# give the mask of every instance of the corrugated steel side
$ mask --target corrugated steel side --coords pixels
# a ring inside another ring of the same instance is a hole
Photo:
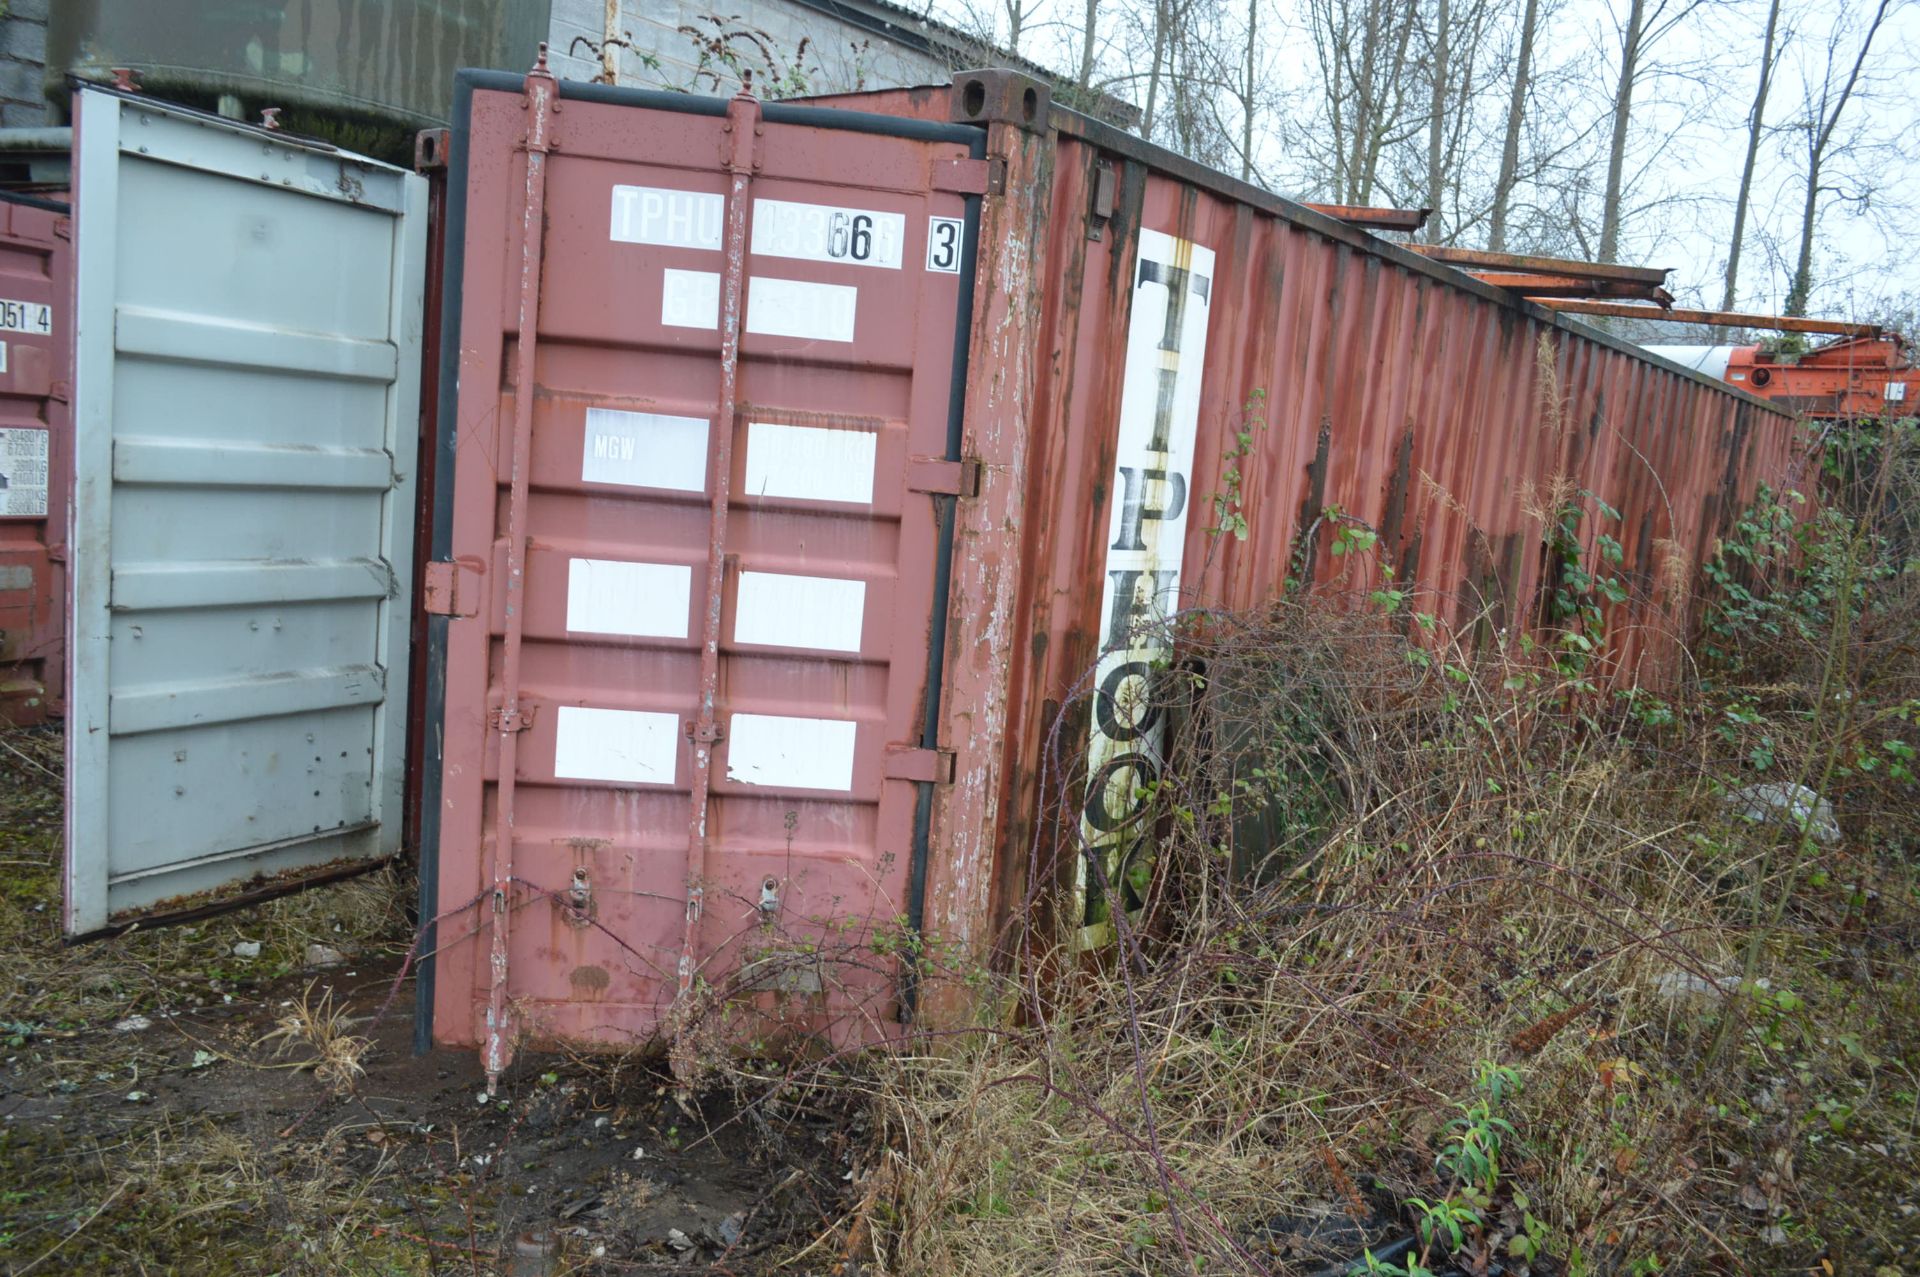
[[[63,713],[65,694],[65,560],[67,493],[71,451],[70,397],[72,314],[71,225],[66,204],[0,195],[0,391],[0,473],[7,483],[0,495],[0,724],[32,724]]]
[[[1693,587],[1716,538],[1759,483],[1799,484],[1804,464],[1794,419],[1741,392],[1636,353],[1623,342],[1512,299],[1464,276],[1081,119],[1056,112],[1048,241],[1031,249],[1044,260],[1039,380],[1027,429],[1016,657],[1011,672],[994,918],[1010,917],[1044,808],[1078,796],[1077,779],[1044,772],[1061,703],[1085,689],[1109,629],[1100,607],[1114,502],[1125,495],[1115,451],[1140,232],[1159,231],[1212,251],[1214,280],[1179,606],[1255,607],[1280,592],[1299,555],[1315,584],[1364,592],[1382,584],[1371,555],[1333,557],[1334,510],[1379,532],[1378,561],[1395,567],[1394,587],[1415,592],[1406,605],[1486,638],[1538,622],[1550,571],[1541,512],[1560,497],[1580,501],[1588,556],[1600,531],[1620,541],[1629,600],[1608,610],[1612,682],[1658,684],[1676,675],[1698,606]],[[1212,531],[1225,464],[1257,390],[1255,444],[1240,462],[1245,539]],[[1117,199],[1110,219],[1092,219],[1100,166],[1112,166]],[[1087,741],[1085,723],[1062,721],[1058,738],[1071,754]],[[1594,515],[1596,497],[1621,512],[1617,523]]]

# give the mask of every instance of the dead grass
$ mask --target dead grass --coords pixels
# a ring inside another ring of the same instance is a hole
[[[268,1148],[219,1123],[169,1118],[108,1144],[17,1129],[0,1134],[0,1168],[10,1182],[0,1239],[0,1270],[24,1277],[30,1273],[99,1275],[141,1273],[332,1275],[395,1277],[432,1271],[420,1246],[382,1231],[385,1198],[394,1191],[394,1171],[386,1162],[351,1170],[326,1153],[325,1141]]]
[[[1075,955],[1038,930],[1021,938],[1020,971],[1001,993],[1018,1014],[885,1065],[878,1089],[891,1138],[875,1170],[863,1250],[883,1271],[945,1277],[1011,1273],[1309,1272],[1411,1231],[1415,1201],[1464,1200],[1458,1178],[1435,1168],[1489,1064],[1516,1069],[1522,1089],[1499,1110],[1515,1130],[1458,1261],[1527,1267],[1508,1252],[1534,1216],[1543,1248],[1534,1272],[1803,1271],[1823,1257],[1851,1271],[1913,1254],[1920,1023],[1912,865],[1869,844],[1803,849],[1788,829],[1745,822],[1723,799],[1741,773],[1705,699],[1638,720],[1534,663],[1468,653],[1432,635],[1416,650],[1394,622],[1319,601],[1191,625],[1161,699],[1188,720],[1152,804],[1160,861],[1151,900],[1109,951]],[[1773,743],[1785,775],[1826,747],[1817,721]],[[1849,809],[1853,828],[1881,827],[1898,812]],[[1028,901],[1030,922],[1058,914],[1044,886]],[[1879,797],[1920,814],[1911,786]],[[1058,881],[1058,868],[1036,857],[1035,881]]]
[[[309,982],[299,999],[255,1045],[273,1045],[276,1055],[299,1053],[308,1056],[295,1067],[310,1068],[321,1083],[335,1094],[349,1093],[365,1074],[364,1060],[375,1044],[370,1038],[351,1032],[356,1022],[345,1006],[335,1006],[331,987],[321,991],[316,999],[314,982]]]
[[[71,947],[61,943],[62,736],[57,726],[0,732],[0,946],[9,956],[9,977],[0,986],[0,1037],[67,1032],[133,1015],[236,999],[305,967],[308,944],[321,943],[364,961],[402,953],[410,940],[406,908],[410,883],[390,868],[197,924],[147,931]],[[259,943],[255,958],[236,955],[235,945]]]

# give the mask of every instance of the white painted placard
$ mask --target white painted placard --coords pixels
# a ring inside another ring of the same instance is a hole
[[[48,512],[49,432],[42,428],[0,428],[0,517],[44,517]]]
[[[674,269],[663,270],[663,283],[661,323],[666,326],[713,329],[718,327],[720,292],[720,277],[719,273]]]
[[[895,269],[901,268],[906,220],[904,214],[770,199],[755,199],[751,238],[751,252],[756,255]]]
[[[748,333],[850,343],[854,340],[858,290],[852,286],[755,276],[749,282],[746,328]]]
[[[7,372],[8,343],[4,341],[0,341],[0,375]]]
[[[51,305],[6,299],[0,299],[0,330],[50,336],[53,330]]]
[[[583,558],[569,560],[567,604],[567,629],[573,632],[673,638],[686,638],[689,628],[691,569],[686,565]]]
[[[613,241],[719,251],[721,247],[724,222],[724,197],[717,193],[641,186],[615,185],[612,189],[610,237]]]
[[[853,286],[754,276],[749,281],[744,331],[748,333],[850,343],[854,340],[858,289]],[[667,268],[663,272],[661,321],[664,326],[717,330],[719,323],[721,277],[718,273]]]
[[[792,498],[819,501],[868,504],[872,501],[877,434],[867,430],[826,428],[750,422],[742,495]]]
[[[740,574],[734,636],[737,643],[849,652],[859,652],[863,629],[866,583],[862,580],[747,571]]]
[[[844,791],[851,790],[857,725],[854,721],[737,713],[732,716],[727,742],[727,778],[741,783],[803,789]]]
[[[557,709],[554,775],[561,778],[672,785],[675,779],[680,734],[677,714],[570,706],[562,706]]]
[[[1140,817],[1145,792],[1160,775],[1167,727],[1161,709],[1152,702],[1153,680],[1171,652],[1166,620],[1179,606],[1181,572],[1215,269],[1212,249],[1142,227],[1130,281],[1131,300],[1114,463],[1110,473],[1100,633],[1086,755],[1088,781],[1080,828],[1087,847],[1098,850],[1125,903],[1127,867],[1141,850]],[[1088,879],[1086,858],[1076,857],[1077,889],[1082,911],[1081,943],[1093,944],[1110,935],[1112,899],[1097,898]]]
[[[586,411],[581,478],[586,482],[693,492],[704,491],[707,483],[709,422],[705,419],[636,412],[591,406]]]

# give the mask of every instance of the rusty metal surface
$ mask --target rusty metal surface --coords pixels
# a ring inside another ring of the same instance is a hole
[[[1144,611],[1152,589],[1116,603],[1108,579],[1141,563],[1115,553],[1145,510],[1167,520],[1184,499],[1184,550],[1164,606],[1250,608],[1277,594],[1297,552],[1320,587],[1364,594],[1390,564],[1412,610],[1429,611],[1485,643],[1538,623],[1549,569],[1538,510],[1551,492],[1592,493],[1620,511],[1618,523],[1589,516],[1583,531],[1619,540],[1630,598],[1610,612],[1614,684],[1657,683],[1675,675],[1696,608],[1691,586],[1716,536],[1759,483],[1792,484],[1802,479],[1801,441],[1791,417],[1728,385],[1678,368],[1446,264],[1371,237],[1331,215],[1274,197],[1055,106],[1049,135],[1027,141],[1009,162],[1005,203],[990,201],[976,327],[968,428],[993,429],[1003,474],[1020,492],[1006,503],[1017,536],[963,541],[958,574],[973,573],[983,591],[956,604],[956,618],[1014,593],[1010,618],[967,632],[973,656],[966,710],[981,762],[961,768],[976,799],[945,822],[954,853],[944,907],[928,921],[970,948],[1016,919],[1029,874],[1073,877],[1053,838],[1085,820],[1054,809],[1062,799],[1084,811],[1089,775],[1062,776],[1053,744],[1078,759],[1095,725],[1062,716],[1062,706],[1111,677],[1116,619]],[[1126,387],[1130,348],[1142,344],[1167,372],[1167,336],[1133,334],[1136,307],[1169,314],[1170,273],[1155,255],[1208,278],[1206,341],[1185,340],[1178,367],[1200,364],[1191,446],[1122,454],[1125,421],[1139,411]],[[1246,539],[1218,533],[1213,501],[1249,408],[1262,419],[1240,469]],[[1333,558],[1323,518],[1331,508],[1378,531],[1378,558]],[[1576,282],[1657,287],[1664,271],[1570,264]],[[943,119],[936,94],[869,95],[857,105]],[[1023,422],[1010,429],[985,407],[1008,390],[1028,401]],[[1181,481],[1141,479],[1185,460]],[[1542,411],[1550,367],[1560,408]],[[1522,269],[1557,274],[1562,264],[1527,260]]]
[[[1574,275],[1509,273],[1473,270],[1471,274],[1482,281],[1528,298],[1614,298],[1652,301],[1663,305],[1672,303],[1672,296],[1658,285],[1591,278]]]
[[[1432,213],[1430,208],[1407,209],[1316,203],[1307,203],[1306,207],[1349,225],[1367,229],[1412,232],[1423,228]]]
[[[1540,305],[1561,313],[1657,320],[1681,323],[1853,337],[1877,337],[1885,330],[1877,325],[1798,317],[1664,307],[1639,306],[1628,303],[1576,300],[1541,299]]]
[[[426,756],[430,682],[439,675],[430,662],[429,617],[434,611],[436,586],[443,588],[449,608],[453,605],[457,578],[442,578],[428,567],[432,551],[435,479],[439,456],[434,426],[439,414],[439,348],[443,318],[445,238],[448,219],[447,152],[451,138],[447,129],[431,129],[416,135],[415,171],[427,181],[427,234],[423,305],[420,427],[415,457],[417,502],[414,512],[413,579],[417,582],[410,625],[403,809],[403,847],[417,852],[421,846],[423,760]]]
[[[0,196],[0,346],[0,435],[6,442],[0,464],[8,485],[0,494],[0,723],[37,723],[62,712],[65,698],[65,564],[67,476],[70,472],[71,288],[71,225],[65,204]]]
[[[1663,285],[1672,268],[1641,267],[1534,255],[1513,254],[1438,245],[1409,245],[1410,250],[1430,259],[1465,268],[1469,267],[1481,274],[1494,271],[1522,274],[1533,274],[1656,285]]]
[[[619,1046],[723,1016],[741,1033],[806,1032],[845,1042],[898,1032],[899,974],[885,944],[915,908],[910,876],[928,837],[934,793],[951,787],[954,747],[938,731],[943,550],[956,506],[970,506],[954,408],[963,225],[974,197],[936,189],[936,175],[973,159],[974,131],[816,112],[579,86],[477,76],[455,140],[465,264],[458,278],[459,360],[450,532],[436,594],[447,604],[443,755],[435,787],[437,956],[432,981],[435,1040],[482,1046],[492,1072],[525,1040]],[[853,214],[816,243],[804,210],[789,225],[776,201]]]

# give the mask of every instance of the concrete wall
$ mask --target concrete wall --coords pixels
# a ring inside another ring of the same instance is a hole
[[[742,33],[729,43],[743,65],[753,67],[754,90],[764,98],[947,82],[958,60],[925,53],[790,0],[731,0],[713,8],[683,0],[620,0],[622,34],[630,34],[633,48],[620,50],[619,82],[622,86],[684,90],[708,94],[732,94],[740,85],[735,70],[713,59],[703,70],[699,42],[680,28],[689,27],[711,36]],[[605,11],[603,0],[553,0],[550,48],[554,73],[566,79],[593,80],[601,71],[597,55],[583,44],[575,47],[576,36],[600,43]],[[763,44],[781,75],[797,68],[798,81],[769,88]],[[904,14],[897,20],[904,26],[914,21]],[[743,38],[748,31],[765,39]]]
[[[50,123],[42,88],[45,61],[49,0],[7,0],[4,17],[0,17],[0,127],[34,127]]]

